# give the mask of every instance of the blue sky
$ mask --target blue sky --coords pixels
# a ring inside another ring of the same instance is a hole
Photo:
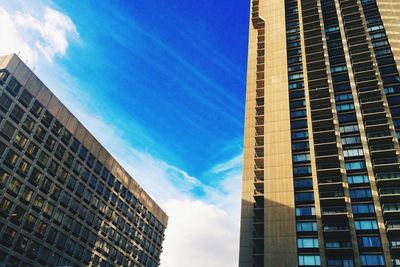
[[[138,148],[147,150],[172,163],[185,169],[195,176],[201,176],[205,170],[222,159],[227,159],[241,151],[243,126],[247,35],[247,4],[244,0],[239,4],[227,6],[227,2],[205,1],[139,1],[130,5],[125,1],[86,1],[77,5],[75,1],[57,1],[56,6],[73,20],[80,35],[80,42],[70,46],[67,57],[59,61],[71,75],[84,84],[95,105],[102,108],[106,117],[116,118],[122,113],[125,120],[115,122],[126,132],[125,138]]]
[[[1,54],[18,53],[43,81],[161,206],[170,216],[161,262],[163,267],[198,266],[237,266],[238,251],[242,149],[247,53],[247,38],[249,3],[245,1],[179,1],[95,1],[3,0],[0,9]]]

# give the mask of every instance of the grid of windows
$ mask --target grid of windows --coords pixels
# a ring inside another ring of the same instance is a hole
[[[0,185],[4,192],[0,197],[0,222],[3,226],[0,230],[0,250],[6,253],[13,250],[19,253],[18,261],[26,261],[26,264],[75,265],[87,264],[107,266],[115,263],[126,266],[158,266],[165,226],[108,170],[48,111],[24,88],[4,70],[0,73],[3,86],[0,85],[0,166]],[[4,261],[12,260],[11,256]]]

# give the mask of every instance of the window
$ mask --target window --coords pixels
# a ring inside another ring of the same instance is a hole
[[[297,232],[306,232],[317,231],[317,226],[316,222],[300,222],[296,223],[296,228]]]
[[[293,162],[306,162],[310,161],[310,154],[306,153],[304,154],[300,154],[294,155],[292,156]]]
[[[313,183],[312,179],[295,179],[294,182],[294,188],[296,189],[307,188],[311,188],[313,187]]]
[[[17,123],[21,122],[22,118],[24,114],[24,112],[19,106],[15,105],[14,108],[10,114],[11,119],[12,119]]]
[[[32,142],[31,142],[28,147],[26,151],[26,154],[32,158],[35,158],[39,150],[39,148]]]
[[[1,243],[6,246],[11,246],[16,237],[17,233],[15,230],[9,227],[7,227],[3,234],[3,239],[2,237]]]
[[[292,143],[292,150],[295,151],[304,151],[309,149],[309,144],[307,140],[306,142],[304,142]]]
[[[26,144],[28,140],[22,133],[18,132],[15,137],[15,144],[21,149],[23,149]]]
[[[298,207],[295,209],[296,215],[297,216],[314,216],[315,214],[315,207]]]
[[[384,258],[382,254],[369,255],[365,255],[361,254],[360,257],[362,266],[385,266],[385,262]]]
[[[348,104],[341,104],[336,106],[338,112],[343,111],[355,110],[354,109],[354,104],[350,103]]]
[[[38,195],[37,195],[33,203],[33,207],[38,209],[39,210],[41,209],[44,203],[44,198]]]
[[[11,140],[12,139],[16,129],[10,122],[6,121],[3,126],[2,130],[1,131],[3,135],[7,140]]]
[[[292,121],[291,124],[291,129],[294,129],[307,128],[307,120],[298,120],[296,121]]]
[[[7,71],[3,70],[1,70],[0,73],[0,84],[3,85],[6,81],[9,76],[9,73]]]
[[[7,113],[12,103],[12,102],[11,98],[7,96],[7,95],[3,93],[0,97],[0,109],[5,113]]]
[[[355,226],[356,230],[376,230],[378,229],[378,225],[376,220],[355,220]]]
[[[35,125],[35,123],[33,119],[29,116],[26,116],[25,120],[23,121],[23,125],[22,125],[25,130],[30,133],[33,129]]]
[[[56,144],[56,140],[52,137],[49,135],[45,143],[45,147],[50,151],[54,151],[53,150]]]
[[[321,265],[320,256],[318,255],[299,255],[298,258],[299,262],[299,266],[319,266]]]
[[[39,156],[38,159],[38,161],[37,161],[39,164],[40,165],[44,168],[45,168],[49,160],[49,156],[44,152],[42,151]]]
[[[339,94],[335,96],[335,99],[337,102],[349,100],[353,99],[352,94],[350,93],[346,93],[344,94]]]
[[[20,235],[16,243],[15,247],[16,251],[21,252],[19,253],[23,253],[25,251],[27,243],[28,243],[28,238],[26,236],[22,235]]]
[[[11,177],[9,173],[2,169],[0,169],[0,188],[3,188],[9,179]]]
[[[352,207],[353,213],[356,214],[373,214],[375,213],[374,206],[373,204],[353,204]]]
[[[306,117],[306,110],[299,110],[295,111],[291,111],[290,116],[292,119],[295,118],[302,118]]]
[[[350,189],[350,197],[355,199],[364,198],[371,198],[372,196],[371,190],[368,188],[366,189]]]
[[[297,177],[304,176],[310,176],[312,173],[311,166],[303,166],[299,167],[293,167],[293,175]]]
[[[29,241],[27,252],[28,257],[35,258],[37,257],[37,254],[39,250],[39,246],[40,247],[38,243],[34,241],[30,240],[32,241]]]
[[[357,170],[361,170],[366,168],[365,162],[363,161],[356,161],[352,162],[347,162],[345,163],[345,167],[347,171]]]
[[[19,93],[21,86],[18,81],[14,78],[12,77],[8,84],[6,88],[9,93],[14,96],[15,96]]]
[[[341,133],[345,133],[358,132],[359,130],[359,129],[358,125],[354,124],[355,125],[350,125],[342,126],[340,127],[340,131]]]
[[[16,163],[18,159],[18,156],[14,151],[10,150],[9,151],[6,156],[5,161],[9,166],[14,167],[15,167]]]
[[[351,259],[332,258],[328,258],[327,261],[328,266],[333,267],[354,267],[354,261]]]
[[[6,216],[8,216],[13,205],[10,200],[4,197],[2,201],[0,203],[0,212],[4,214]]]
[[[47,129],[50,125],[53,119],[53,116],[46,110],[42,119],[42,121],[43,125],[47,127]]]
[[[344,155],[344,157],[357,157],[362,156],[364,155],[363,151],[364,150],[360,148],[358,149],[347,149],[343,151]]]
[[[28,215],[25,221],[24,228],[25,228],[29,231],[32,231],[34,228],[35,224],[37,220],[37,218],[31,214],[28,214]]]
[[[16,180],[18,179],[14,177],[11,181],[9,185],[8,190],[16,195],[18,194],[21,188],[22,184],[19,180]]]
[[[37,226],[37,229],[36,230],[39,235],[44,236],[48,227],[48,224],[44,223],[46,222],[40,221],[39,222]]]
[[[292,132],[291,136],[293,140],[302,139],[308,138],[308,131],[298,131],[296,132]]]
[[[381,247],[381,241],[379,236],[364,236],[359,238],[359,242],[361,246],[361,247],[368,248],[374,248]]]
[[[72,143],[71,145],[71,149],[75,154],[78,150],[80,145],[79,141],[75,138],[74,138]]]
[[[35,100],[35,101],[31,109],[32,114],[36,117],[39,117],[40,116],[43,109],[43,107],[39,102]]]
[[[27,161],[23,160],[22,160],[19,165],[18,169],[19,173],[20,171],[25,177],[29,171],[31,167],[31,166]]]
[[[348,178],[348,183],[351,184],[368,183],[369,183],[369,180],[368,175],[364,174],[366,175],[349,175]]]
[[[24,107],[28,107],[30,103],[33,98],[31,94],[25,90],[23,90],[23,91],[20,97],[19,96],[19,101]]]
[[[356,114],[354,113],[350,113],[348,114],[340,114],[338,115],[339,123],[344,123],[355,122],[357,121]]]
[[[295,193],[295,201],[297,202],[314,201],[314,196],[313,192],[302,192],[300,193]]]

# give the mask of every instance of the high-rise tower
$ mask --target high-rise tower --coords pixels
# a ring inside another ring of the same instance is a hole
[[[239,266],[243,267],[258,266],[282,267],[301,266],[400,266],[400,162],[399,158],[400,118],[400,1],[392,0],[251,0],[245,132],[240,254]]]

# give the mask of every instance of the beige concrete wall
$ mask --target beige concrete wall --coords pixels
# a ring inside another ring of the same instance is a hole
[[[243,267],[248,266],[252,266],[252,251],[253,221],[253,208],[254,200],[253,196],[254,190],[254,161],[255,131],[255,122],[256,90],[256,82],[257,32],[250,20],[249,25],[249,40],[248,44],[249,48],[248,58],[246,100],[245,123],[244,141],[243,162],[242,193],[240,240],[240,245],[239,266]]]
[[[291,138],[287,64],[285,10],[285,1],[264,1],[261,5],[261,15],[265,20],[266,29],[265,52],[265,145],[265,199],[265,239],[264,243],[265,257],[265,266],[283,267],[292,266],[297,266],[297,250],[295,217],[294,192],[292,169]]]

